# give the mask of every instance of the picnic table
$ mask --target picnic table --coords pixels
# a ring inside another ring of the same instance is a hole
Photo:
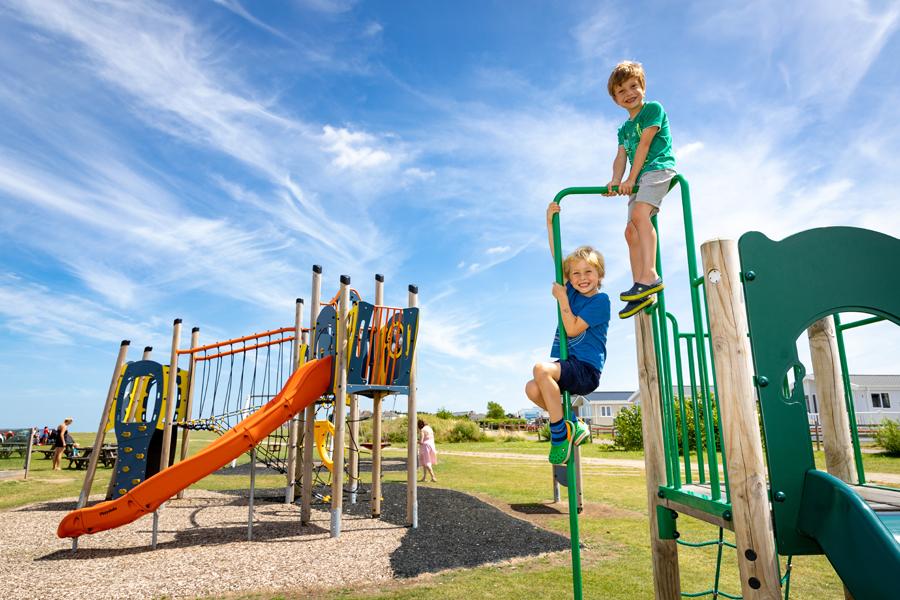
[[[68,463],[67,468],[73,468],[79,470],[86,469],[94,448],[89,446],[78,448],[79,455],[67,455]],[[103,466],[109,468],[113,466],[117,458],[117,446],[113,445],[103,445],[100,450],[98,461]]]

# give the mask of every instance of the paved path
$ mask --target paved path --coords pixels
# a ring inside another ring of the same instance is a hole
[[[453,456],[467,456],[529,461],[547,461],[544,455],[492,452],[478,452],[447,450],[441,448],[438,453]],[[635,459],[600,458],[594,457],[582,457],[582,464],[589,465],[599,465],[617,467],[623,467],[639,469],[644,469],[644,461]],[[900,485],[900,474],[868,472],[866,474],[867,481],[895,485]]]

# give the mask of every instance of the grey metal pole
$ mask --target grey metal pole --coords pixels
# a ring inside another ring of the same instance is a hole
[[[251,450],[250,467],[250,484],[248,506],[248,541],[252,541],[254,513],[254,503],[255,489],[256,471],[257,449],[255,444]]]

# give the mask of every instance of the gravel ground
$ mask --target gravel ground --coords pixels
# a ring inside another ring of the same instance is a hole
[[[508,514],[472,496],[436,487],[419,487],[419,528],[405,528],[405,484],[385,484],[382,520],[369,519],[366,496],[356,506],[346,503],[341,537],[329,538],[329,514],[323,505],[313,510],[310,527],[299,526],[299,508],[275,501],[281,490],[264,490],[273,500],[256,499],[254,541],[247,542],[247,490],[228,492],[188,490],[183,500],[172,500],[160,510],[158,548],[149,549],[152,521],[150,515],[121,528],[79,538],[79,549],[73,554],[70,541],[55,537],[56,526],[67,511],[74,507],[75,499],[37,504],[0,512],[0,581],[4,581],[4,598],[38,598],[55,589],[68,600],[191,598],[241,592],[285,589],[319,591],[335,587],[384,582],[454,568],[467,567],[569,549],[568,539]]]

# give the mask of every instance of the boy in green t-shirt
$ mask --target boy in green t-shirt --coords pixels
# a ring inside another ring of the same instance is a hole
[[[620,294],[620,299],[627,303],[619,313],[619,317],[624,319],[632,316],[653,303],[653,295],[663,289],[664,285],[655,268],[657,237],[650,219],[656,214],[674,176],[674,158],[668,120],[662,105],[657,102],[644,102],[646,85],[643,68],[640,63],[625,61],[616,66],[608,80],[608,92],[616,104],[628,111],[629,119],[618,129],[618,151],[614,161],[612,179],[607,185],[610,190],[608,195],[629,195],[628,220],[625,231],[634,283],[630,289]],[[627,180],[621,181],[629,161],[632,167]],[[618,186],[618,191],[611,191],[612,186]]]

